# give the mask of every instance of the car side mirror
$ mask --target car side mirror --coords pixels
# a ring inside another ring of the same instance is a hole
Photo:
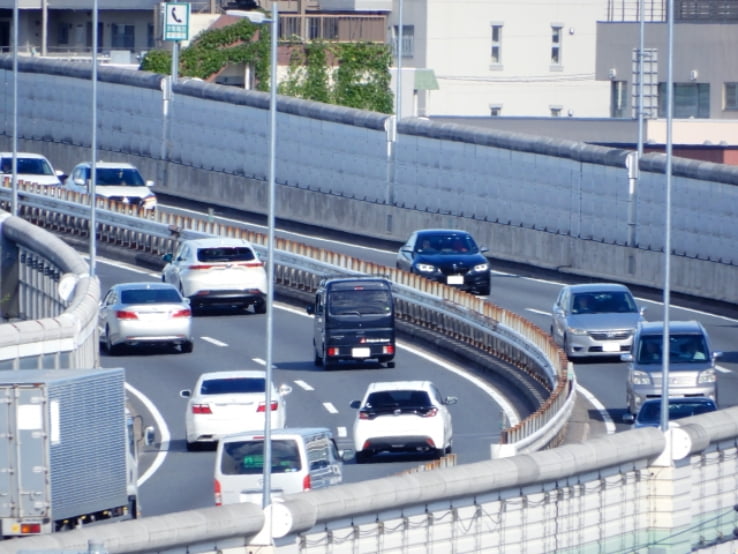
[[[632,353],[624,353],[620,355],[620,357],[621,361],[626,362],[632,362],[634,359]]]
[[[278,392],[280,396],[284,396],[289,395],[292,391],[292,387],[286,384],[283,384],[279,386]]]
[[[716,351],[712,353],[712,357],[713,361],[714,361],[723,356],[725,354],[721,351]]]
[[[644,306],[641,306],[639,309],[640,316],[645,318],[646,309],[648,309]]]
[[[308,315],[314,315],[315,313],[315,309],[313,304],[311,304],[306,306],[306,311]]]
[[[361,401],[359,400],[353,400],[350,404],[349,406],[353,409],[359,409],[361,405]]]
[[[190,398],[192,395],[192,391],[189,389],[184,389],[186,390],[181,390],[179,394],[181,398]]]
[[[457,403],[458,402],[458,398],[454,396],[449,396],[444,399],[444,404],[449,405],[453,405]]]
[[[489,251],[489,248],[487,247],[480,247],[479,251],[481,252],[479,253],[484,253]]]
[[[145,180],[147,181],[145,183],[147,187],[153,187],[155,184],[156,183],[152,180]]]
[[[162,260],[165,262],[169,263],[171,262],[173,258],[173,254],[171,253],[167,253],[162,256]]]
[[[622,421],[627,424],[633,424],[635,421],[635,416],[629,412],[627,412],[622,416]]]
[[[342,461],[347,462],[352,460],[355,456],[355,452],[353,449],[347,448],[348,449],[343,449],[339,450],[339,456]]]

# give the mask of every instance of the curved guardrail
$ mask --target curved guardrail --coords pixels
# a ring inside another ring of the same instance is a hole
[[[75,367],[97,367],[99,358],[97,315],[100,292],[98,279],[90,276],[88,266],[75,250],[56,237],[17,217],[5,215],[0,219],[0,227],[3,244],[0,265],[3,319],[9,323],[0,324],[0,369],[55,369]]]
[[[564,354],[545,333],[523,318],[477,297],[412,274],[284,239],[277,239],[275,246],[275,284],[298,293],[313,293],[323,275],[340,271],[351,273],[387,274],[392,281],[398,300],[397,318],[409,326],[433,332],[501,362],[497,371],[520,372],[550,393],[534,413],[502,432],[495,454],[501,457],[559,444],[575,399],[575,381]],[[267,236],[208,220],[159,212],[151,214],[128,205],[100,199],[97,215],[97,240],[155,256],[173,251],[178,240],[207,235],[235,236],[247,238],[264,256]],[[53,189],[23,184],[18,193],[20,214],[30,222],[58,233],[86,236],[89,228],[89,197],[63,189]],[[0,199],[11,191],[0,188]]]

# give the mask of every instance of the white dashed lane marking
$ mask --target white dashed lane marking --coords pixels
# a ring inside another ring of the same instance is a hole
[[[203,340],[219,347],[226,347],[230,346],[227,343],[223,342],[211,337],[203,336],[199,338]]]
[[[339,412],[331,402],[324,402],[323,405],[326,410],[330,413],[332,414],[336,414]]]
[[[312,391],[315,389],[310,385],[302,380],[295,380],[294,383],[306,391]]]

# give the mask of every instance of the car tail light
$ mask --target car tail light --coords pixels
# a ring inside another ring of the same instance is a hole
[[[437,415],[438,413],[438,408],[435,407],[431,407],[433,408],[429,408],[426,412],[419,414],[423,417],[433,417]]]
[[[193,270],[205,270],[210,269],[214,266],[211,264],[194,264],[196,265],[192,265],[188,266],[188,269]]]
[[[215,505],[217,506],[221,506],[222,504],[222,491],[220,482],[216,479],[214,481],[214,491]]]
[[[192,407],[192,413],[195,414],[212,414],[211,408],[210,408],[209,404],[193,404]]]
[[[176,318],[181,317],[191,317],[191,309],[182,309],[177,311],[172,314],[172,317]]]
[[[265,412],[265,408],[266,404],[264,403],[260,403],[257,409],[257,413]],[[278,409],[278,402],[272,400],[271,405],[271,411],[277,411]]]
[[[303,491],[306,491],[311,489],[311,480],[310,475],[309,473],[304,476],[303,481]]]
[[[393,345],[384,345],[382,348],[382,353],[391,355],[395,353],[395,350]]]
[[[116,311],[116,319],[131,320],[138,319],[138,316],[136,312],[127,310],[120,310]]]
[[[40,534],[42,530],[40,523],[22,523],[20,527],[20,531],[22,535],[31,534]]]
[[[236,264],[236,265],[244,267],[262,267],[264,266],[263,262],[259,261],[251,261],[249,262],[244,262]]]
[[[339,355],[339,348],[337,347],[328,347],[325,355],[334,357]]]
[[[358,416],[360,420],[370,420],[375,418],[376,414],[373,414],[375,413],[368,411],[363,410],[359,411]]]

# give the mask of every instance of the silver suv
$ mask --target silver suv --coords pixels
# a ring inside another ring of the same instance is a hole
[[[715,368],[715,361],[722,353],[712,351],[707,333],[703,326],[697,321],[672,321],[669,326],[669,340],[668,391],[669,397],[709,397],[717,404],[717,376]],[[626,400],[631,414],[637,414],[641,405],[647,398],[660,398],[662,394],[663,372],[663,362],[662,353],[664,330],[664,322],[643,322],[637,328],[631,353],[621,354],[621,359],[629,363],[626,387]]]

